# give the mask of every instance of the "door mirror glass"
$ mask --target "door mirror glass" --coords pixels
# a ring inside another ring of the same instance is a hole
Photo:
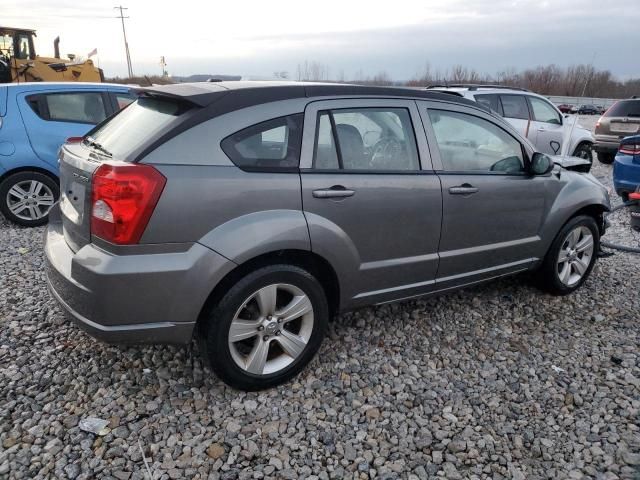
[[[553,169],[554,165],[552,159],[548,156],[540,152],[536,152],[533,156],[531,163],[531,173],[535,175],[545,175],[549,173]]]

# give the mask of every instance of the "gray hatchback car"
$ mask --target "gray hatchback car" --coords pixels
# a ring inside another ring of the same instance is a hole
[[[228,384],[241,389],[262,389],[290,379],[309,362],[321,344],[330,317],[339,311],[444,292],[516,272],[535,271],[541,285],[554,294],[568,294],[580,286],[592,270],[604,231],[603,212],[609,209],[608,191],[590,175],[554,165],[554,159],[538,152],[507,123],[475,102],[445,94],[407,89],[324,84],[224,82],[142,88],[138,100],[90,132],[81,143],[65,144],[60,152],[61,198],[52,211],[45,241],[48,280],[53,296],[80,326],[102,340],[118,343],[144,342],[189,343],[196,334],[215,373]]]

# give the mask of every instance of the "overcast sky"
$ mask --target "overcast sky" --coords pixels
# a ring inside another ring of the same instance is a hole
[[[179,1],[129,0],[126,24],[134,74],[160,74],[159,57],[165,55],[170,74],[221,73],[269,77],[276,71],[287,71],[295,79],[297,65],[307,60],[329,65],[331,78],[343,73],[348,80],[360,71],[369,76],[385,70],[395,80],[409,79],[420,73],[428,62],[433,71],[443,71],[458,63],[491,74],[513,67],[517,69],[553,63],[563,66],[594,61],[596,68],[607,69],[620,78],[640,76],[638,53],[640,42],[640,0],[370,0],[293,0]],[[98,61],[107,76],[126,74],[121,24],[111,3],[103,0],[2,0],[2,25],[37,29],[38,33],[36,48],[40,55],[52,56],[54,36],[61,35],[61,52],[85,55],[94,48],[99,49]]]

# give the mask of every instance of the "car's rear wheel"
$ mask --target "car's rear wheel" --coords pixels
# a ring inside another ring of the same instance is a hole
[[[568,221],[556,236],[538,272],[538,282],[540,287],[549,292],[556,295],[565,295],[574,291],[582,285],[593,269],[599,247],[599,232],[597,224],[591,216],[576,216]]]
[[[33,171],[24,171],[10,175],[0,183],[0,210],[8,220],[23,226],[32,227],[47,224],[49,211],[59,196],[59,185],[50,177],[42,173]]]
[[[299,373],[314,356],[324,337],[328,321],[328,306],[323,287],[310,273],[296,266],[288,265],[272,265],[253,271],[238,281],[206,315],[203,319],[202,339],[209,362],[216,375],[229,385],[242,390],[258,390],[275,386],[287,381]]]
[[[615,158],[615,154],[611,153],[605,153],[599,152],[597,153],[598,159],[599,161],[604,164],[611,164],[613,163]]]
[[[587,142],[581,142],[576,148],[573,153],[573,157],[574,156],[582,159],[589,160],[591,163],[593,159],[592,154],[592,145]]]

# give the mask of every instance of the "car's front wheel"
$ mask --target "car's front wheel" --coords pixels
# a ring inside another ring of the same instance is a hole
[[[327,327],[329,311],[324,290],[315,277],[300,267],[289,265],[272,265],[255,270],[238,281],[206,315],[202,331],[204,348],[211,367],[218,377],[230,386],[244,390],[258,390],[272,387],[287,381],[299,373],[313,357],[321,345]]]
[[[582,285],[593,269],[599,247],[599,229],[593,217],[581,215],[573,218],[566,223],[555,238],[538,272],[538,282],[541,288],[555,295],[565,295],[574,291]]]
[[[50,176],[34,171],[22,171],[8,176],[0,184],[0,210],[8,220],[23,226],[31,227],[45,224],[48,219],[49,211],[59,196],[59,186]]]

